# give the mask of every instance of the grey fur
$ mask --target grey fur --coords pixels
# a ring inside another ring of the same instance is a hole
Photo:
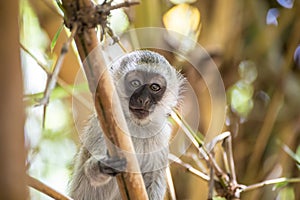
[[[172,108],[176,106],[178,101],[184,80],[182,76],[171,66],[165,58],[158,54],[150,51],[136,51],[125,55],[111,66],[111,71],[122,106],[135,149],[147,191],[150,200],[159,200],[163,199],[166,191],[165,170],[168,163],[168,143],[171,132],[171,128],[168,122],[167,117]],[[75,160],[74,172],[70,182],[70,196],[76,200],[94,200],[99,199],[108,200],[121,199],[115,177],[100,173],[98,166],[98,160],[105,157],[107,153],[107,147],[100,127],[97,119],[94,115],[90,120],[81,138],[82,146]],[[151,115],[150,119],[141,121],[133,117],[128,108],[129,97],[125,95],[123,80],[125,74],[130,70],[140,70],[159,73],[165,77],[168,85],[164,96],[156,106],[154,111]]]

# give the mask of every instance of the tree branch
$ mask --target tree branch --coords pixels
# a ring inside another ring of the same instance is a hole
[[[71,200],[73,199],[69,197],[60,193],[54,189],[45,184],[38,180],[28,175],[27,176],[27,182],[29,186],[57,200]]]

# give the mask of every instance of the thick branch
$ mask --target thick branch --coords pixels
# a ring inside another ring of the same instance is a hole
[[[98,56],[97,56],[96,60],[87,57],[92,50],[99,45],[97,38],[96,31],[93,29],[84,29],[83,32],[78,34],[75,38],[76,44],[82,61],[85,61],[84,70],[88,80],[90,90],[96,94],[94,95],[95,101],[95,106],[98,118],[104,133],[107,138],[113,143],[122,150],[128,152],[124,155],[128,161],[127,170],[130,172],[125,172],[117,176],[119,188],[123,199],[148,199],[144,184],[143,179],[140,173],[139,166],[135,155],[134,148],[132,143],[124,116],[121,107],[119,98],[114,97],[115,87],[106,66],[104,60],[101,56],[101,51],[98,47],[95,50]],[[74,8],[71,6],[72,0],[63,0],[63,5],[66,11],[67,18],[71,19]],[[82,7],[95,7],[90,0],[77,0],[77,6]],[[108,145],[110,155],[116,156],[116,153],[112,145]],[[129,173],[134,172],[136,173]]]

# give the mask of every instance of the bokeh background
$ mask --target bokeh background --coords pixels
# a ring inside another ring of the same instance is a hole
[[[300,149],[300,8],[300,2],[296,0],[191,0],[142,0],[140,5],[125,9],[116,10],[111,13],[110,25],[116,34],[121,36],[126,30],[147,27],[160,27],[175,31],[198,42],[209,54],[210,58],[204,58],[199,55],[199,65],[204,68],[210,67],[206,59],[212,59],[220,72],[226,92],[227,104],[226,109],[226,118],[223,129],[231,131],[233,138],[233,151],[238,181],[242,184],[249,185],[268,179],[280,177],[299,177]],[[47,81],[47,75],[28,52],[21,48],[21,56],[24,85],[24,100],[26,107],[25,140],[27,151],[27,170],[29,174],[61,192],[67,194],[68,180],[72,171],[72,162],[80,143],[72,114],[72,91],[77,72],[81,64],[74,44],[67,55],[60,73],[60,83],[53,91],[45,116],[45,128],[43,128],[43,107],[35,106],[37,98],[41,98]],[[70,33],[62,27],[63,22],[62,13],[54,1],[48,0],[37,1],[31,0],[20,0],[19,20],[20,36],[20,43],[29,51],[51,72],[61,48]],[[179,58],[174,54],[161,52],[166,56],[170,63],[179,68],[189,81],[198,99],[200,117],[198,131],[202,133],[206,132],[211,122],[211,98],[203,79],[188,62]],[[177,199],[207,199],[208,183],[172,164],[171,168]],[[243,193],[241,199],[300,199],[300,183],[270,186]],[[165,41],[166,45],[179,43],[184,46],[186,54],[198,55],[195,46],[175,37]],[[50,198],[30,188],[30,199],[50,199]],[[197,168],[195,161],[185,154],[182,159]],[[77,89],[84,91],[88,88],[84,85],[76,85]]]

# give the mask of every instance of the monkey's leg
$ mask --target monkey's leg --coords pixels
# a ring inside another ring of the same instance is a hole
[[[158,170],[151,172],[144,173],[143,175],[146,187],[147,192],[148,194],[149,200],[163,200],[165,195],[166,189],[165,170],[166,169],[161,169],[163,170]]]
[[[95,159],[94,157],[90,157],[85,163],[84,169],[85,173],[89,180],[91,185],[96,186],[100,186],[106,184],[111,178],[111,177],[116,175],[121,172],[126,170],[126,167],[127,163],[125,158],[120,158],[114,157],[112,158],[106,157],[99,160]]]

